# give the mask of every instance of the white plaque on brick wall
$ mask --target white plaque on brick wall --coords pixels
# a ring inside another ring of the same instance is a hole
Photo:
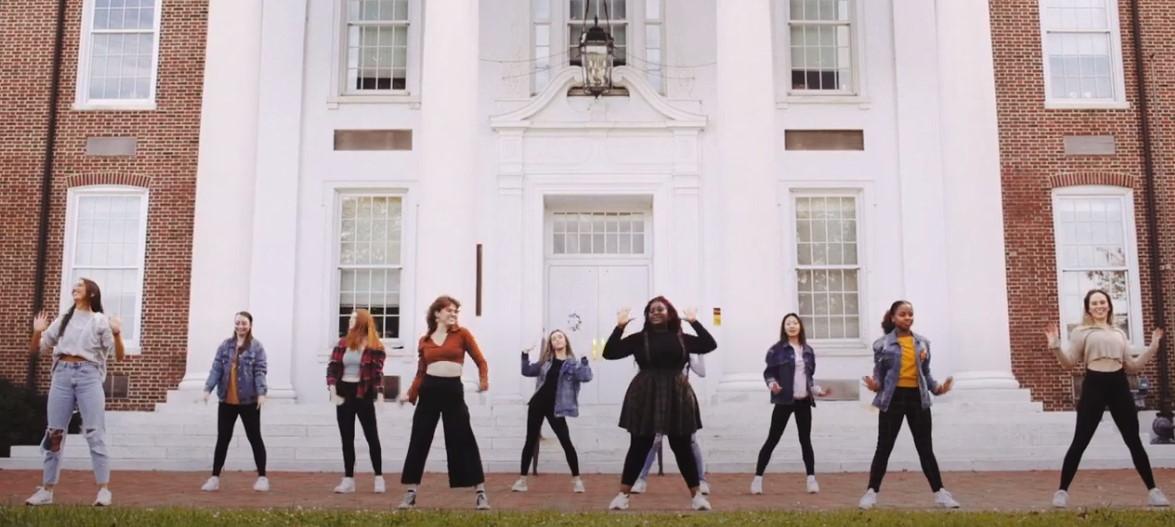
[[[137,152],[137,139],[134,137],[88,137],[86,143],[86,147],[85,151],[86,155],[97,156],[134,156]]]
[[[1111,135],[1099,135],[1095,136],[1066,136],[1063,138],[1065,155],[1114,155],[1116,152],[1115,137]]]

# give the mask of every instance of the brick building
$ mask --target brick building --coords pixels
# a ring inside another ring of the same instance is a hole
[[[1156,288],[1166,295],[1166,321],[1172,321],[1175,281],[1171,263],[1175,258],[1175,128],[1172,102],[1175,92],[1175,29],[1168,0],[994,0],[990,1],[999,124],[1013,372],[1048,409],[1069,409],[1074,401],[1074,376],[1062,371],[1044,345],[1043,326],[1061,317],[1064,327],[1080,322],[1083,293],[1094,286],[1107,287],[1112,292],[1117,323],[1126,330],[1134,345],[1149,343],[1151,329],[1156,326]],[[1149,229],[1142,110],[1148,107],[1157,233]],[[1147,101],[1141,101],[1135,38],[1141,38]],[[1145,372],[1157,394],[1157,360]],[[1155,264],[1161,268],[1162,284],[1153,284]],[[1158,255],[1153,252],[1151,236],[1157,236]],[[1136,9],[1139,34],[1132,28]]]
[[[107,312],[122,316],[129,358],[110,367],[115,393],[107,400],[109,410],[148,409],[178,383],[184,371],[195,187],[207,10],[205,0],[64,0],[63,20],[58,24],[58,1],[25,0],[0,3],[0,33],[6,36],[0,55],[0,189],[0,210],[4,210],[0,235],[0,287],[7,299],[0,308],[0,377],[23,382],[31,370],[42,390],[48,385],[48,358],[32,366],[27,359],[30,323],[36,297],[41,198],[49,198],[41,303],[52,314],[63,310],[69,284],[81,275],[98,280]],[[50,101],[57,30],[61,31],[55,138],[50,146]],[[49,194],[42,197],[41,187],[48,147],[52,152]]]

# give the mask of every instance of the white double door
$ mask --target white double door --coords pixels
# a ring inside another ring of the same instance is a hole
[[[582,386],[580,404],[617,404],[621,402],[628,385],[637,370],[634,359],[608,360],[602,359],[602,348],[616,325],[617,311],[624,307],[631,308],[633,320],[628,326],[628,334],[640,328],[643,323],[641,312],[649,298],[650,280],[650,266],[647,261],[637,262],[571,261],[547,264],[546,332],[561,328],[568,336],[577,357],[588,356],[594,373],[593,381]]]

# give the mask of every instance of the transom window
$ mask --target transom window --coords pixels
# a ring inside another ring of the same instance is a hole
[[[339,301],[337,333],[340,337],[346,334],[351,313],[358,308],[370,310],[380,336],[385,339],[398,339],[400,334],[400,311],[402,260],[402,200],[399,196],[346,194],[340,197],[338,217],[338,261]]]
[[[795,219],[796,231],[798,312],[805,322],[807,337],[818,339],[855,339],[860,337],[859,276],[857,199],[853,196],[804,196],[795,197]]]
[[[637,212],[554,212],[553,217],[553,227],[552,250],[555,255],[642,255],[646,253],[646,235],[645,214]]]
[[[853,91],[852,26],[852,0],[789,0],[787,13],[790,66],[790,87],[792,91],[805,92],[849,92]]]
[[[1040,0],[1041,23],[1044,46],[1047,99],[1051,100],[1081,102],[1118,101],[1123,98],[1121,80],[1121,56],[1118,29],[1116,0]]]
[[[84,28],[79,67],[78,103],[118,104],[133,103],[149,103],[153,101],[157,59],[160,10],[160,0],[88,0],[85,4],[87,10],[83,20]]]
[[[407,90],[408,62],[409,0],[346,0],[346,66],[345,73],[346,91],[354,93],[387,92],[398,92]]]
[[[1090,289],[1102,289],[1110,294],[1114,312],[1113,323],[1133,339],[1132,331],[1138,324],[1138,313],[1132,295],[1137,274],[1137,266],[1132,239],[1133,222],[1129,212],[1128,195],[1060,195],[1054,197],[1054,224],[1057,248],[1060,308],[1062,319],[1062,329],[1066,338],[1074,328],[1082,323],[1084,313],[1083,298]]]

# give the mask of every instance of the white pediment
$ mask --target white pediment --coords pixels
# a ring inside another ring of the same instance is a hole
[[[496,130],[542,129],[552,130],[613,129],[703,129],[706,123],[706,117],[680,108],[672,104],[647,82],[643,72],[624,66],[613,69],[613,85],[627,89],[627,95],[594,97],[581,95],[569,96],[568,92],[572,87],[582,84],[582,68],[568,67],[559,71],[544,90],[518,109],[491,117],[491,126]]]

